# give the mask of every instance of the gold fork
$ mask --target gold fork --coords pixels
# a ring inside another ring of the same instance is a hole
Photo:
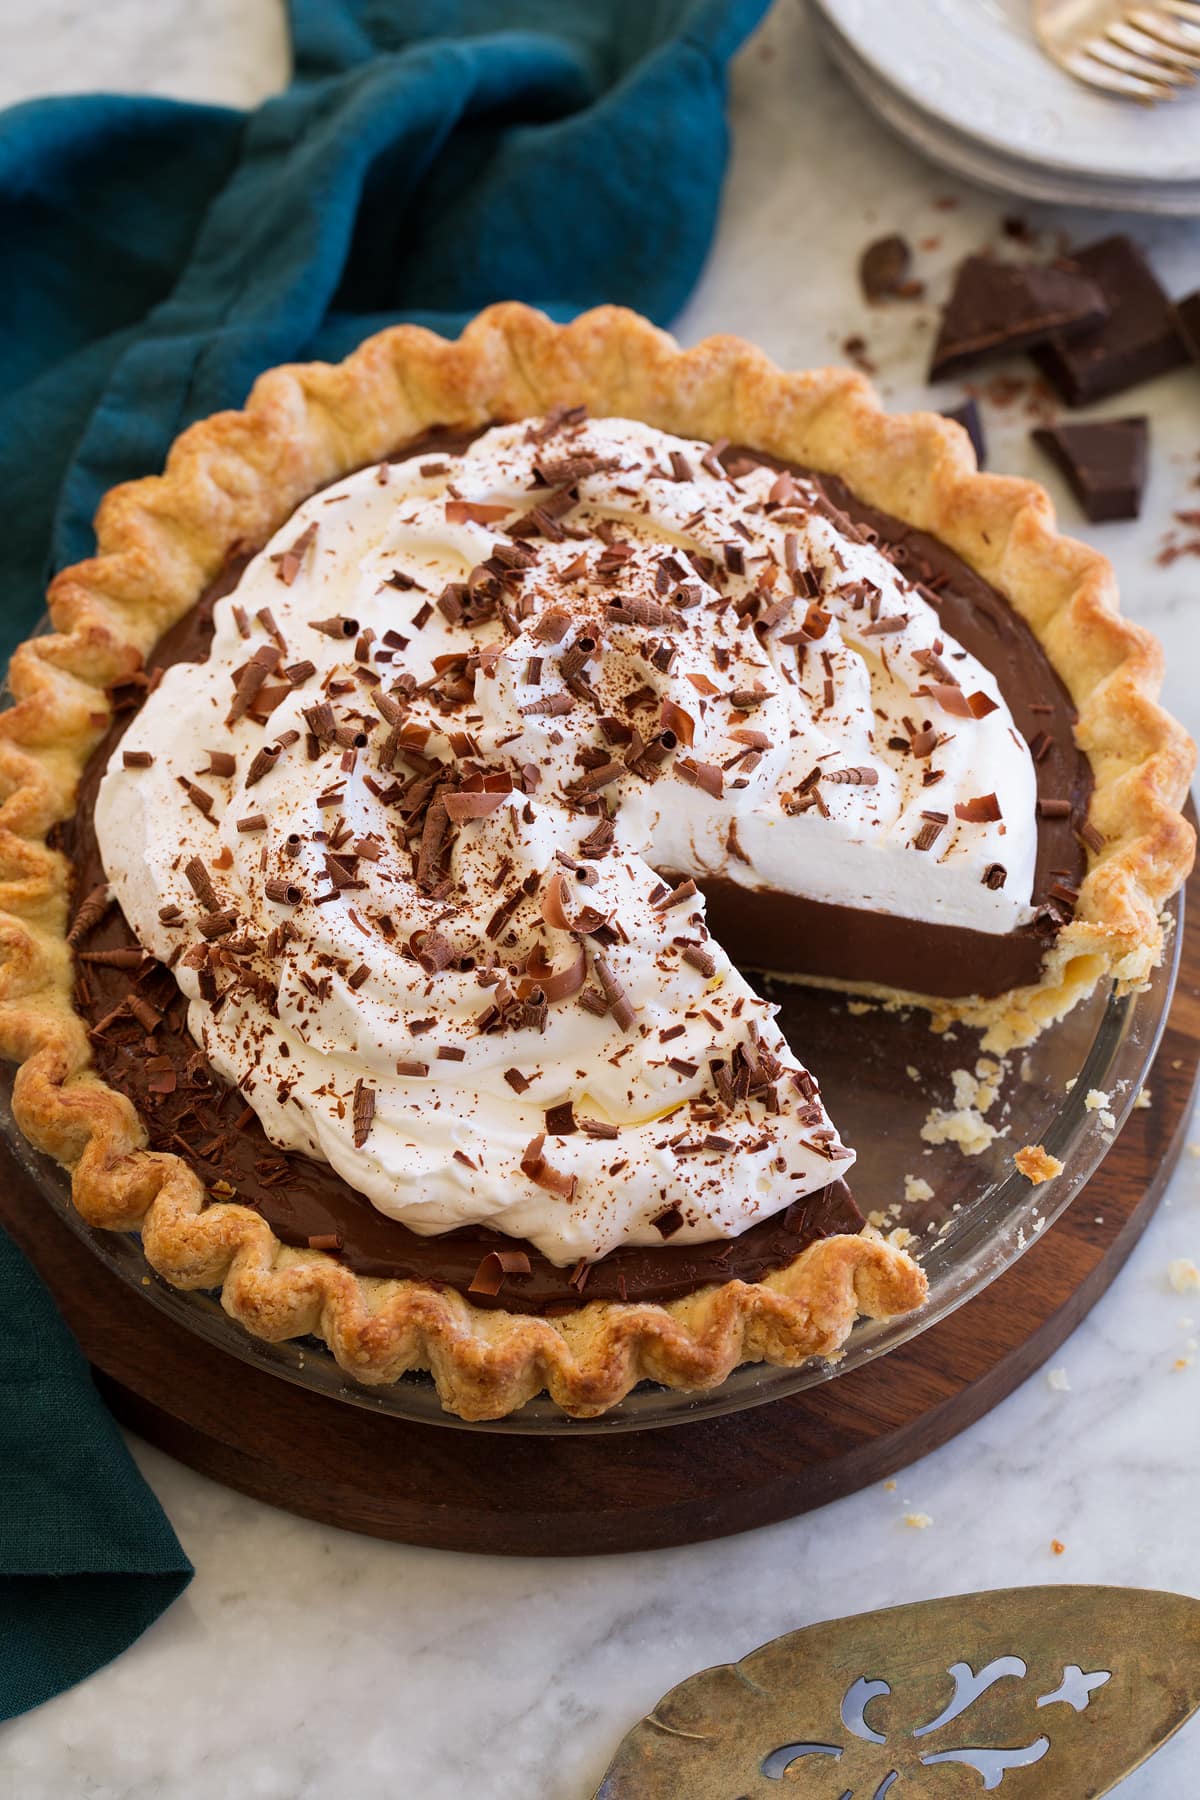
[[[1200,67],[1200,0],[1154,0],[1150,5],[1134,0],[1033,0],[1034,24],[1039,43],[1049,56],[1079,81],[1113,94],[1148,104],[1174,97],[1194,84]]]

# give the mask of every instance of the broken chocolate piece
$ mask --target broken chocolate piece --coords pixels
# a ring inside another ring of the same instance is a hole
[[[1145,415],[1126,418],[1070,424],[1036,429],[1031,436],[1061,470],[1089,522],[1137,518],[1145,483],[1149,425]]]
[[[971,255],[960,266],[952,292],[944,310],[930,370],[930,381],[940,380],[991,355],[1010,353],[1100,324],[1108,313],[1108,304],[1100,286],[1072,264],[1032,265],[1003,264],[983,255]]]
[[[1189,353],[1196,362],[1200,364],[1200,289],[1173,304],[1173,315],[1175,327]]]
[[[862,253],[859,263],[859,276],[864,298],[872,305],[888,298],[917,298],[920,285],[910,282],[911,248],[907,240],[899,234],[891,234],[869,244]]]
[[[985,469],[987,460],[987,446],[981,417],[976,399],[969,397],[953,408],[943,409],[942,416],[959,424],[966,430],[974,449],[978,468]]]
[[[1123,235],[1114,235],[1072,254],[1072,262],[1101,289],[1108,316],[1093,328],[1065,337],[1056,336],[1036,352],[1035,361],[1061,397],[1073,407],[1097,401],[1185,364],[1189,355],[1168,298],[1137,245]]]

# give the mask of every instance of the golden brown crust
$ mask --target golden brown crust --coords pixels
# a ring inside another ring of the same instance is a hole
[[[1014,1166],[1034,1185],[1039,1185],[1056,1177],[1061,1174],[1064,1164],[1040,1144],[1024,1146],[1013,1155]]]
[[[992,1000],[926,1001],[936,1018],[984,1025],[999,1048],[1027,1040],[1105,976],[1139,982],[1161,954],[1160,910],[1191,867],[1193,834],[1179,812],[1193,765],[1191,741],[1156,704],[1162,661],[1153,638],[1118,615],[1113,572],[1100,554],[1056,534],[1050,500],[1036,484],[977,474],[964,432],[931,414],[888,418],[864,378],[844,370],[784,373],[749,344],[721,336],[686,351],[633,313],[602,307],[563,327],[520,305],[484,311],[454,344],[410,325],[381,332],[341,364],[282,367],[259,378],[244,411],[222,413],[187,430],[172,447],[164,474],[113,490],[97,514],[97,556],[58,575],[49,594],[54,633],[20,646],[10,667],[14,706],[0,717],[0,1050],[20,1063],[13,1106],[25,1135],[72,1170],[75,1205],[93,1225],[141,1230],[151,1265],[180,1287],[222,1286],[225,1309],[264,1338],[319,1334],[357,1380],[385,1383],[410,1368],[430,1368],[446,1408],[469,1418],[501,1417],[544,1388],[569,1413],[600,1413],[644,1377],[687,1388],[715,1385],[745,1359],[791,1364],[838,1350],[858,1313],[886,1317],[920,1304],[925,1278],[912,1261],[871,1233],[822,1241],[763,1283],[728,1282],[664,1306],[592,1304],[556,1321],[479,1310],[460,1296],[412,1283],[362,1280],[321,1252],[287,1250],[248,1207],[210,1203],[198,1178],[178,1157],[148,1152],[136,1109],[92,1074],[86,1030],[71,1006],[71,958],[65,941],[68,867],[44,842],[52,824],[70,813],[81,768],[110,721],[104,686],[133,668],[195,601],[237,539],[263,543],[318,486],[382,457],[433,425],[472,427],[576,402],[695,438],[725,437],[839,475],[864,499],[938,536],[1003,592],[1029,621],[1070,690],[1096,780],[1091,820],[1106,840],[1085,878],[1076,917],[1055,942],[1041,985]]]

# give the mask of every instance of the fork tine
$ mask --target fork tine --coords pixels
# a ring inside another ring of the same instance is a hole
[[[1126,16],[1129,23],[1153,37],[1156,41],[1186,53],[1200,52],[1200,8],[1197,9],[1197,29],[1193,30],[1186,23],[1182,23],[1156,8],[1134,8]]]
[[[1134,7],[1125,16],[1126,22],[1161,43],[1187,53],[1200,51],[1200,31],[1180,23],[1156,8]]]
[[[1169,14],[1200,30],[1200,0],[1156,0],[1155,10]]]
[[[1184,87],[1192,84],[1195,79],[1187,70],[1141,56],[1110,42],[1102,35],[1089,40],[1085,46],[1087,53],[1097,60],[1127,74],[1170,87]]]
[[[1115,23],[1108,28],[1107,35],[1112,42],[1151,61],[1181,69],[1188,68],[1200,71],[1200,50],[1182,49],[1163,42],[1127,21]]]
[[[1121,72],[1102,62],[1097,61],[1082,50],[1076,50],[1062,57],[1063,66],[1078,79],[1087,84],[1122,97],[1150,104],[1175,97],[1178,90],[1158,81],[1149,81]]]

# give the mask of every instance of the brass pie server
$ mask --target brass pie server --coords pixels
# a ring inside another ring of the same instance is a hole
[[[1045,1586],[960,1595],[816,1624],[775,1639],[738,1662],[704,1670],[675,1687],[623,1740],[595,1800],[764,1800],[783,1795],[813,1800],[956,1800],[997,1790],[1003,1800],[1091,1800],[1110,1792],[1173,1735],[1200,1706],[1200,1601],[1170,1593],[1100,1586]]]

